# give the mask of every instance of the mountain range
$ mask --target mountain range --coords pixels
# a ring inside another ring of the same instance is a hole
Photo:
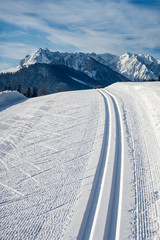
[[[20,61],[20,66],[26,66],[37,63],[56,64],[60,64],[65,65],[76,70],[82,71],[86,73],[91,77],[95,77],[93,72],[91,70],[87,71],[86,66],[91,57],[98,62],[104,65],[109,67],[113,70],[121,74],[132,81],[139,79],[140,80],[148,80],[153,78],[156,79],[160,76],[160,62],[153,57],[147,54],[136,54],[126,53],[120,56],[115,55],[106,53],[102,54],[90,53],[68,53],[52,52],[47,49],[43,49],[39,48],[34,54],[28,55]]]
[[[36,87],[38,96],[45,93],[50,93],[67,90],[76,90],[100,87],[104,87],[116,82],[127,81],[137,81],[154,79],[156,80],[160,75],[160,62],[150,55],[144,54],[136,54],[126,53],[120,56],[106,53],[102,54],[90,53],[67,53],[53,52],[47,49],[39,48],[37,51],[21,60],[19,65],[17,68],[0,73],[0,90],[9,89],[15,89],[20,85],[22,93],[26,93],[27,89]]]

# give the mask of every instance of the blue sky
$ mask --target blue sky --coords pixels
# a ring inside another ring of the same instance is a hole
[[[80,52],[78,51],[89,52],[103,53],[105,52],[120,55],[126,52],[139,53],[147,53],[160,60],[160,0],[84,0],[0,0],[0,70],[2,70],[17,66],[19,62],[25,55],[30,54],[40,48],[47,48],[53,51],[74,52]]]

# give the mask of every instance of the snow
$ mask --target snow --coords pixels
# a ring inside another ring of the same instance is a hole
[[[52,61],[60,58],[61,57],[67,55],[64,53],[57,52],[53,52],[49,51],[46,47],[45,49],[39,48],[39,49],[30,55],[28,55],[23,59],[21,60],[20,64],[21,68],[22,66],[26,66],[31,65],[37,63],[43,63],[48,64],[52,63]]]
[[[23,101],[27,98],[26,97],[20,93],[16,91],[2,91],[4,92],[0,92],[0,111],[3,107],[4,108],[18,102]]]
[[[0,115],[0,171],[1,179],[0,183],[1,195],[1,229],[0,235],[2,239],[115,239],[160,239],[160,164],[159,160],[160,152],[160,82],[144,83],[130,83],[116,83],[104,89],[58,93],[26,100],[3,110]]]
[[[121,56],[120,57],[118,62],[117,63],[117,70],[126,77],[132,80],[132,81],[142,79],[148,80],[154,78],[152,79],[157,79],[157,76],[153,73],[149,67],[144,64],[148,63],[148,61],[146,60],[146,56],[144,55],[136,54],[126,53]],[[152,57],[147,55],[148,57],[147,59],[151,58]],[[158,63],[157,64],[158,66]]]
[[[95,76],[96,78],[96,71],[94,70],[90,70],[92,71],[85,70],[84,73],[85,73],[90,77],[96,79]]]
[[[121,106],[123,115],[126,139],[126,146],[127,156],[124,162],[124,179],[123,188],[122,219],[120,233],[123,239],[127,239],[128,234],[133,239],[160,239],[160,231],[159,227],[160,221],[160,201],[159,203],[160,195],[160,165],[159,161],[160,151],[160,114],[159,116],[160,108],[160,84],[156,82],[154,83],[130,83],[116,84],[109,87],[108,90],[116,95]],[[129,234],[128,227],[129,229],[128,222],[132,222],[131,233]],[[128,211],[131,213],[129,217]]]
[[[103,100],[97,91],[92,91],[60,93],[32,99],[6,109],[0,113],[0,129],[1,133],[0,138],[1,145],[0,150],[1,172],[1,180],[0,184],[1,194],[1,231],[0,235],[2,239],[63,239],[70,222],[77,211],[74,207],[78,201],[81,195],[83,190],[88,193],[92,183],[96,167],[99,158],[97,148],[100,149],[101,141],[103,137],[103,107]],[[77,226],[74,231],[78,232],[82,217],[80,213],[76,220]],[[82,214],[85,210],[85,205],[81,206]],[[93,156],[97,156],[95,160]]]
[[[69,76],[70,77],[74,80],[84,85],[92,87],[91,85],[87,84],[84,82],[76,78]]]
[[[11,68],[7,70],[1,70],[0,73],[14,73],[20,70],[21,68],[22,67],[18,66],[15,68]]]

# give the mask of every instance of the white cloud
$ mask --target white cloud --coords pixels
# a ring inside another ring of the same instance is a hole
[[[5,56],[5,58],[16,59],[20,59],[24,56],[31,53],[37,49],[36,47],[28,45],[29,44],[25,44],[17,42],[18,43],[12,42],[1,42],[0,44],[0,48],[1,56]]]
[[[15,1],[7,0],[1,4],[0,17],[2,20],[19,27],[24,32],[35,29],[44,33],[44,38],[51,44],[61,47],[66,46],[66,52],[70,46],[71,46],[80,51],[110,52],[117,54],[121,54],[127,51],[143,52],[143,48],[155,48],[159,46],[160,33],[159,28],[160,23],[159,14],[159,10],[145,8],[141,8],[135,5],[130,4],[125,1],[115,1],[77,0],[45,1],[40,1],[37,7],[37,1],[32,0],[24,1],[17,0]],[[2,54],[12,57],[13,56],[22,58],[25,55],[21,55],[27,47],[29,47],[28,51],[33,48],[29,46],[24,47],[21,45],[17,53],[11,49],[10,45],[5,44],[6,49]],[[10,49],[12,54],[8,53]]]
[[[11,69],[13,67],[13,63],[0,63],[0,72],[2,72],[6,70]]]

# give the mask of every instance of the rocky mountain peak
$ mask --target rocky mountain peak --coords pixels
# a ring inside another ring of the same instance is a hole
[[[27,56],[20,61],[20,65],[17,69],[17,71],[21,68],[27,66],[37,63],[53,64],[60,65],[64,65],[74,69],[82,72],[86,69],[86,65],[90,60],[92,58],[96,60],[98,65],[98,62],[104,65],[109,67],[113,70],[121,74],[127,78],[133,81],[138,79],[141,80],[148,80],[153,78],[156,79],[160,76],[160,62],[153,57],[148,54],[139,54],[127,52],[120,56],[115,55],[107,53],[100,54],[92,53],[85,53],[81,52],[73,53],[62,53],[57,51],[53,52],[46,48],[40,48],[32,54]]]

